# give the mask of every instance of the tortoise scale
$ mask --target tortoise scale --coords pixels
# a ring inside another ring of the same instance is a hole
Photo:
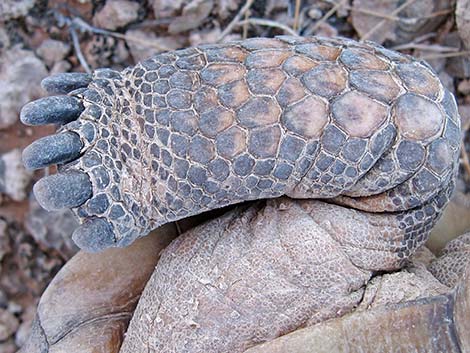
[[[444,87],[428,65],[409,56],[397,53],[370,42],[362,43],[343,38],[299,37],[279,36],[275,38],[253,38],[237,42],[201,46],[159,54],[121,72],[105,69],[96,70],[92,75],[69,73],[50,77],[42,83],[50,92],[65,95],[44,98],[26,105],[20,114],[24,124],[63,123],[57,134],[38,140],[24,150],[23,159],[28,168],[35,169],[56,163],[60,164],[58,174],[42,178],[33,188],[39,203],[47,209],[71,207],[82,223],[72,237],[83,250],[96,251],[115,246],[125,246],[162,224],[242,201],[286,196],[303,199],[318,198],[358,210],[369,217],[385,217],[387,224],[380,233],[390,244],[398,261],[407,257],[423,242],[449,199],[457,169],[460,140],[460,121],[454,97]]]

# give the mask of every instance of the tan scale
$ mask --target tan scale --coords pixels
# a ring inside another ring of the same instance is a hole
[[[337,99],[333,104],[331,108],[333,120],[347,132],[349,136],[358,137],[368,137],[388,119],[388,110],[386,106],[373,100],[364,94],[353,91],[346,93]]]

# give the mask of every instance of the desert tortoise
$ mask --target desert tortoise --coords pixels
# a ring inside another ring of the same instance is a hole
[[[28,104],[21,113],[22,122],[32,125],[54,123],[64,124],[58,134],[38,140],[24,151],[24,162],[31,170],[58,163],[60,173],[40,179],[34,189],[38,201],[47,209],[71,207],[82,223],[73,236],[78,245],[89,252],[126,246],[158,226],[196,214],[248,200],[273,199],[231,211],[178,237],[163,253],[135,311],[121,351],[237,352],[287,333],[351,311],[363,299],[366,284],[379,272],[400,269],[424,241],[450,197],[458,165],[460,126],[455,100],[426,64],[371,43],[360,43],[342,38],[298,38],[284,36],[273,38],[253,38],[239,42],[203,46],[160,54],[123,71],[98,70],[93,74],[59,74],[43,82],[49,91],[66,95],[46,98]],[[84,342],[98,332],[109,332],[110,342],[122,336],[145,280],[136,285],[132,280],[142,266],[152,271],[162,244],[152,248],[147,238],[130,245],[138,253],[132,257],[107,252],[102,258],[80,254],[61,272],[41,302],[28,349],[70,349],[71,342]],[[451,303],[457,295],[438,296],[446,292],[437,284],[428,285],[425,279],[426,294],[448,314],[441,317],[452,321],[445,333],[449,349],[458,349]],[[62,285],[72,278],[79,282],[69,293]],[[100,288],[98,279],[111,272],[106,288]],[[75,274],[86,268],[92,280]],[[147,264],[136,267],[135,258]],[[91,292],[94,300],[81,298]]]

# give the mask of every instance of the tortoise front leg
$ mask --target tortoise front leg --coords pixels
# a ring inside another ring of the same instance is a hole
[[[22,121],[29,124],[66,123],[57,135],[37,141],[24,151],[25,164],[31,168],[39,168],[52,163],[62,163],[58,174],[39,180],[34,189],[38,201],[47,209],[72,207],[82,223],[73,236],[79,246],[90,251],[98,251],[111,246],[124,246],[162,224],[223,206],[249,200],[287,195],[296,198],[327,198],[334,202],[372,213],[380,212],[394,219],[402,244],[398,251],[402,259],[427,237],[427,233],[447,201],[447,193],[457,167],[460,127],[454,99],[426,65],[411,58],[374,45],[339,39],[279,37],[275,39],[258,38],[227,44],[202,46],[158,55],[121,72],[98,70],[92,76],[50,78],[45,86],[64,91],[77,89],[64,96],[47,98],[28,104],[22,111]]]

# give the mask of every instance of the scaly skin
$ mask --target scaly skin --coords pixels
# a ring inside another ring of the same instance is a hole
[[[71,206],[83,224],[74,234],[75,241],[84,249],[98,251],[111,246],[125,246],[160,225],[209,210],[244,201],[286,195],[293,198],[326,198],[331,202],[361,210],[365,217],[386,219],[388,224],[376,238],[394,251],[393,268],[424,241],[449,198],[457,166],[460,135],[460,125],[455,100],[425,63],[369,43],[359,43],[345,39],[279,37],[275,39],[257,38],[227,44],[209,45],[160,54],[123,71],[96,70],[91,81],[66,87],[87,86],[69,93],[74,98],[65,121],[79,118],[63,126],[57,141],[68,140],[60,145],[41,140],[25,151],[25,164],[36,168],[54,162],[68,162],[58,168],[63,177],[52,176],[43,179],[34,187],[38,201],[46,208]],[[60,109],[43,101],[32,102],[22,111],[22,121],[37,124],[59,120]],[[54,157],[38,157],[39,151],[50,151]],[[50,119],[40,120],[41,112]]]

